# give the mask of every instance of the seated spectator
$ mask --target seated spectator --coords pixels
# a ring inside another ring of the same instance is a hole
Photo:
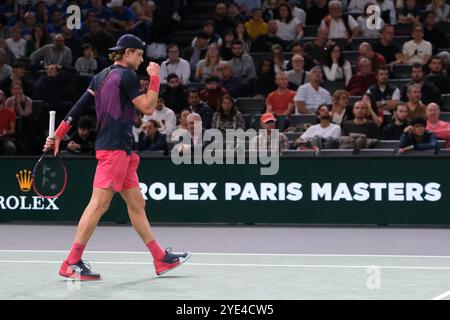
[[[187,134],[189,134],[188,120],[187,122],[188,117],[191,113],[190,110],[186,109],[183,109],[180,113],[178,119],[179,117],[179,124],[174,131],[173,130],[169,141],[176,141],[176,137],[178,133],[183,131]]]
[[[72,63],[72,53],[71,49],[64,45],[65,41],[62,34],[57,34],[54,39],[53,44],[49,44],[44,46],[37,50],[32,53],[30,58],[31,60],[31,64],[37,66],[42,66],[46,68],[51,65],[56,65],[60,68],[70,68]],[[42,65],[39,64],[42,60]]]
[[[447,4],[445,0],[431,0],[431,3],[426,7],[426,11],[431,11],[435,12],[436,16],[436,21],[439,22],[447,22],[449,18],[450,12],[450,5],[448,4]]]
[[[289,4],[285,3],[281,3],[279,7],[279,18],[277,22],[278,27],[277,36],[287,43],[289,43],[297,39],[301,39],[303,36],[303,28],[301,22],[297,18],[293,16],[292,8]]]
[[[294,100],[296,107],[296,113],[307,114],[313,114],[321,104],[331,105],[332,101],[330,94],[326,89],[320,87],[320,83],[322,80],[322,70],[320,66],[316,66],[310,70],[310,83],[305,84],[299,87],[295,96]]]
[[[405,131],[401,137],[400,140],[398,152],[402,154],[411,150],[416,150],[420,151],[429,150],[433,150],[438,151],[439,147],[437,139],[434,133],[425,129],[427,124],[425,117],[414,117],[410,122],[410,126],[405,129]]]
[[[246,19],[245,14],[242,14],[239,5],[235,2],[233,2],[228,5],[227,16],[228,14],[228,16],[234,24],[239,23],[245,23]]]
[[[368,2],[372,2],[369,0],[350,0],[348,4],[348,5],[347,9],[349,13],[361,13],[363,12],[365,7]],[[374,3],[375,0],[373,0]]]
[[[2,38],[0,38],[0,49],[6,50],[5,51],[5,63],[9,65],[12,65],[16,60],[14,53],[11,50],[7,45],[6,42],[6,40]]]
[[[221,86],[233,97],[238,97],[242,95],[242,84],[240,78],[233,76],[233,72],[229,62],[225,61],[222,61],[217,68],[218,73],[221,80]]]
[[[329,33],[328,35],[329,39],[346,39],[345,43],[350,44],[353,38],[358,36],[361,31],[359,25],[351,15],[343,15],[342,10],[342,2],[335,0],[329,1],[329,10],[330,14],[324,17],[320,25],[320,29],[328,29]]]
[[[43,25],[37,24],[39,25],[34,26],[31,33],[31,38],[26,41],[26,47],[25,54],[28,58],[35,51],[41,48],[49,43],[49,39],[47,31]]]
[[[234,100],[231,96],[225,95],[220,99],[219,106],[217,110],[213,115],[211,128],[218,129],[225,134],[227,129],[232,129],[234,130],[241,129],[245,130],[245,121],[243,116],[241,112],[237,109],[235,105]]]
[[[224,32],[223,37],[223,42],[221,47],[220,48],[220,56],[222,59],[227,61],[232,59],[233,57],[231,49],[232,48],[232,44],[235,39],[234,33],[232,29],[229,29]]]
[[[393,111],[392,121],[383,128],[381,136],[381,140],[399,140],[403,133],[405,128],[408,126],[408,119],[407,121],[408,113],[408,108],[406,104],[398,103]]]
[[[94,12],[96,19],[102,23],[106,23],[109,19],[111,15],[111,11],[103,5],[102,0],[91,0],[91,7],[90,11]]]
[[[204,32],[198,32],[194,40],[194,46],[188,46],[184,49],[182,54],[182,58],[188,61],[190,65],[191,69],[191,75],[193,76],[195,73],[195,69],[199,61],[204,58],[208,49],[208,43],[209,35]]]
[[[47,28],[49,32],[50,37],[52,37],[52,38],[57,34],[63,33],[62,26],[66,24],[66,22],[64,19],[63,13],[59,11],[55,11],[51,13],[50,19],[50,23],[49,23]]]
[[[81,116],[78,122],[78,127],[76,131],[71,135],[68,141],[66,146],[66,150],[72,153],[79,154],[89,155],[93,155],[95,150],[95,142],[96,136],[94,130],[95,126],[93,121],[90,117],[86,116]]]
[[[403,63],[410,64],[417,63],[426,64],[430,58],[432,54],[432,47],[431,43],[423,39],[424,35],[423,27],[419,23],[419,25],[414,26],[412,33],[413,39],[404,43],[403,46]]]
[[[328,37],[329,30],[326,28],[321,28],[323,29],[318,29],[317,34],[317,38],[313,42],[309,42],[305,44],[304,51],[307,55],[314,58],[314,64],[325,64],[327,59],[328,50],[327,46],[331,44]]]
[[[115,36],[119,37],[126,33],[129,29],[130,30],[133,24],[133,15],[131,9],[123,5],[124,0],[112,0],[106,5],[111,11],[111,15],[109,19],[106,24],[106,30]]]
[[[274,45],[271,49],[271,58],[273,62],[274,66],[274,70],[275,74],[276,74],[281,71],[285,71],[288,63],[290,61],[285,60],[284,55],[283,48],[279,45]]]
[[[394,41],[395,33],[394,26],[387,23],[381,31],[380,37],[373,45],[373,51],[383,56],[387,64],[393,65],[398,64],[404,63],[402,62],[403,56],[400,50],[398,45]]]
[[[370,18],[371,17],[373,12],[372,11],[368,11],[369,6],[371,6],[374,4],[372,2],[368,2],[364,7],[364,8],[361,15],[357,18],[357,22],[361,31],[361,35],[362,37],[371,38],[375,38],[379,36],[380,34],[380,29],[384,28],[385,22],[382,20],[380,20],[380,28],[373,28],[373,26],[371,26],[375,23],[371,21]]]
[[[271,113],[265,113],[260,116],[260,128],[263,130],[259,130],[259,134],[250,141],[249,146],[249,150],[266,150],[277,151],[272,149],[272,130],[276,130],[276,117]],[[288,140],[286,136],[282,133],[278,131],[278,136],[279,140],[278,145],[278,150],[279,152],[287,150],[289,146]]]
[[[169,44],[167,47],[167,51],[168,59],[161,64],[160,74],[161,78],[161,83],[166,85],[167,81],[167,76],[172,73],[178,74],[180,81],[183,85],[187,85],[189,81],[191,71],[190,66],[188,61],[184,59],[179,57],[179,47],[175,44]]]
[[[6,39],[6,43],[8,46],[12,51],[17,59],[24,58],[26,54],[26,40],[22,38],[21,30],[20,26],[16,26],[11,29],[11,37]]]
[[[405,0],[405,4],[399,13],[398,22],[401,24],[416,24],[420,23],[421,9],[416,0]]]
[[[5,60],[6,56],[6,51],[2,48],[0,48],[0,81],[2,81],[8,77],[12,74],[12,69],[10,65],[6,64]]]
[[[188,98],[189,110],[193,113],[200,115],[202,122],[203,129],[208,129],[211,127],[212,117],[214,112],[212,108],[207,104],[205,102],[201,101],[198,89],[193,88],[188,90]]]
[[[421,101],[426,104],[433,102],[438,103],[436,104],[441,104],[441,94],[439,90],[433,82],[427,80],[425,76],[424,67],[421,63],[416,63],[412,65],[412,71],[411,73],[412,81],[403,88],[402,92],[401,101],[408,101],[407,93],[407,89],[410,85],[417,84],[421,86],[422,97]]]
[[[370,139],[377,139],[379,132],[378,126],[374,122],[367,120],[368,104],[362,101],[357,101],[353,106],[353,111],[354,119],[345,122],[343,126],[342,133],[343,136],[349,136],[353,133],[366,135],[365,136]]]
[[[199,147],[203,148],[209,142],[203,140],[202,137],[204,130],[203,122],[201,116],[196,113],[190,113],[187,117],[187,133],[184,129],[180,130],[175,130],[172,135],[171,140],[175,142],[183,141],[176,145],[178,153],[182,154],[188,152],[192,153],[193,147]],[[187,144],[182,142],[187,142],[186,139],[190,142]],[[202,128],[199,130],[197,129]]]
[[[222,38],[226,30],[231,29],[232,29],[233,25],[233,23],[232,19],[228,16],[227,11],[227,6],[226,4],[221,2],[216,5],[215,9],[215,13],[214,22],[215,30]]]
[[[408,118],[409,120],[416,117],[425,117],[426,113],[426,109],[424,104],[422,103],[421,98],[421,89],[420,85],[416,84],[411,84],[413,85],[408,86],[407,93],[408,100],[407,104],[408,108]]]
[[[109,52],[108,48],[115,46],[116,42],[112,34],[105,30],[103,24],[99,21],[95,20],[92,24],[88,32],[83,37],[83,43],[90,43],[93,47],[95,52],[100,56],[107,57]]]
[[[371,44],[367,42],[362,42],[364,43],[361,43],[358,49],[359,55],[359,59],[361,58],[365,58],[369,59],[372,63],[372,67],[373,67],[372,71],[374,72],[380,67],[384,67],[386,63],[386,62],[382,54],[381,54],[374,52]]]
[[[94,56],[94,52],[92,46],[87,43],[82,45],[83,55],[76,60],[75,64],[75,68],[79,76],[86,77],[90,78],[89,79],[95,75],[97,68],[97,62]]]
[[[291,50],[291,54],[292,56],[296,55],[300,55],[303,56],[305,62],[304,63],[304,68],[306,71],[310,71],[312,67],[313,67],[318,63],[315,63],[313,58],[307,54],[304,50],[303,44],[299,41],[298,42],[297,40],[292,42],[290,46]],[[287,70],[289,70],[293,69],[293,65],[289,62],[287,66]]]
[[[371,86],[366,92],[369,93],[373,96],[377,104],[378,109],[383,110],[389,111],[394,109],[401,99],[400,95],[400,91],[397,86],[389,84],[389,70],[385,67],[379,67],[376,73],[376,77],[377,83]]]
[[[348,119],[351,112],[351,108],[349,108],[349,93],[344,90],[336,90],[333,95],[332,101],[331,116],[331,122],[337,125],[342,126]]]
[[[440,120],[440,110],[439,106],[435,103],[429,103],[426,108],[426,113],[427,123],[426,130],[433,132],[439,140],[445,140],[446,142],[445,148],[450,148],[450,123],[445,121]]]
[[[278,87],[275,91],[271,92],[267,97],[266,102],[266,113],[272,113],[283,116],[288,116],[294,112],[294,97],[296,94],[296,92],[288,89],[288,77],[286,73],[282,71],[276,74],[276,83]]]
[[[450,94],[450,77],[445,74],[443,60],[437,56],[432,56],[428,64],[429,73],[426,79],[431,82],[435,84],[435,85],[439,90],[441,94]]]
[[[372,85],[376,84],[376,79],[374,74],[372,70],[372,63],[369,59],[365,58],[360,58],[362,59],[358,59],[357,66],[357,74],[353,75],[348,84],[346,89],[350,94],[352,96],[360,96]]]
[[[11,75],[7,77],[0,82],[0,90],[1,88],[7,97],[12,96],[11,89],[10,91],[11,86],[14,82],[18,82],[22,84],[23,91],[26,96],[31,96],[33,92],[33,80],[25,76],[26,68],[26,64],[20,61],[16,61],[12,66],[12,71]]]
[[[392,0],[375,0],[374,3],[376,5],[380,8],[381,14],[381,19],[386,23],[387,23],[395,25],[397,24],[397,15],[396,10],[394,4]]]
[[[32,113],[32,100],[28,96],[24,95],[22,86],[21,82],[13,82],[10,89],[12,96],[7,99],[5,103],[7,107],[14,110],[17,116],[26,117],[30,116]]]
[[[256,38],[254,46],[252,47],[252,51],[257,52],[267,52],[271,51],[272,46],[275,45],[279,45],[283,47],[285,44],[283,40],[277,36],[278,29],[278,25],[276,20],[269,20],[267,24],[268,25],[267,30],[268,28],[268,32],[265,34],[260,35]]]
[[[17,149],[15,144],[13,138],[15,134],[16,116],[15,112],[12,108],[8,108],[5,103],[5,96],[2,90],[0,90],[0,155],[14,155]]]
[[[150,120],[155,120],[159,123],[158,130],[167,137],[169,137],[176,126],[176,116],[174,112],[169,108],[165,106],[163,97],[159,95],[157,102],[154,112],[150,115],[144,115],[143,120],[144,123]]]
[[[233,58],[229,62],[232,68],[234,76],[240,77],[243,85],[243,89],[247,89],[251,86],[251,82],[256,78],[256,74],[254,62],[251,56],[243,52],[243,43],[239,40],[234,40],[232,47]]]
[[[172,110],[177,114],[183,109],[187,108],[188,105],[187,100],[187,92],[181,84],[178,75],[174,73],[170,73],[167,78],[167,84],[162,96],[165,102],[166,106]]]
[[[265,58],[260,61],[257,72],[257,76],[255,86],[254,92],[256,97],[265,98],[270,92],[275,91],[277,87],[275,81],[275,75],[274,68],[272,60],[268,58]]]
[[[307,16],[306,17],[306,25],[319,25],[324,17],[328,15],[329,11],[328,0],[315,0],[312,4],[306,11]]]
[[[205,82],[206,79],[212,76],[217,76],[218,74],[217,68],[221,61],[219,50],[217,43],[213,43],[208,46],[208,49],[205,58],[199,61],[197,64],[195,72],[195,77],[194,75],[196,81]]]
[[[445,32],[438,26],[435,13],[432,11],[426,11],[424,18],[424,39],[432,44],[432,54],[438,54],[438,48],[448,48],[448,41],[446,37]]]
[[[365,102],[367,106],[367,119],[373,121],[380,128],[383,124],[384,119],[384,115],[383,110],[382,110],[377,107],[377,103],[373,95],[369,93],[365,93],[361,98],[361,101]]]
[[[333,149],[338,147],[339,145],[338,141],[341,135],[341,130],[340,126],[330,122],[332,117],[327,105],[322,105],[318,107],[316,113],[317,117],[320,122],[317,124],[310,126],[300,137],[298,143],[307,142],[313,146],[322,149]]]
[[[128,32],[138,37],[144,41],[148,43],[154,42],[156,39],[156,29],[161,28],[154,16],[155,16],[156,7],[153,1],[152,5],[150,0],[142,4],[138,4],[138,2],[134,2],[135,6],[131,8],[133,12],[133,23]]]
[[[327,51],[326,62],[323,67],[324,74],[327,81],[335,81],[342,80],[345,82],[345,86],[347,86],[349,82],[352,77],[352,72],[350,63],[344,59],[341,49],[338,45],[334,44],[329,47]]]
[[[215,28],[213,20],[207,19],[209,20],[205,20],[202,24],[202,31],[206,33],[208,36],[208,44],[216,43],[219,47],[222,45],[222,40],[220,36],[220,35],[215,32]],[[194,38],[193,42],[192,40],[192,44],[193,46],[196,39]]]
[[[168,154],[168,147],[166,137],[166,135],[161,133],[158,129],[160,128],[160,124],[156,120],[152,119],[144,123],[142,127],[142,131],[139,135],[139,140],[137,150],[142,151],[160,151],[160,150],[164,151],[164,154]]]
[[[245,27],[248,35],[251,40],[254,41],[259,36],[267,34],[268,30],[268,27],[266,22],[264,22],[263,17],[263,12],[261,8],[254,8],[252,11],[252,18],[251,18],[245,23]]]
[[[205,82],[205,88],[200,91],[200,99],[206,102],[215,112],[218,108],[219,102],[224,95],[229,95],[226,89],[220,85],[220,78],[216,76],[212,76],[207,78]]]
[[[263,17],[265,21],[271,21],[269,20],[279,19],[279,7],[280,1],[278,0],[267,0],[266,2],[265,0],[264,8]]]
[[[139,140],[139,135],[142,131],[143,119],[143,114],[139,111],[136,108],[136,112],[134,113],[133,120],[133,129],[132,127],[133,140],[134,144],[133,145],[133,149],[137,149],[137,147]]]
[[[288,84],[289,89],[297,91],[298,87],[308,82],[309,82],[309,72],[305,70],[304,71],[305,60],[303,56],[298,54],[297,54],[291,57],[291,59],[292,69],[287,72],[288,79],[289,85]]]
[[[252,41],[248,35],[246,30],[245,27],[244,23],[239,23],[239,22],[235,25],[234,30],[234,41],[241,41],[242,43],[243,48],[243,52],[247,54],[251,52],[252,45]]]
[[[82,50],[81,48],[83,43],[82,42],[76,33],[72,29],[68,28],[66,24],[65,23],[62,27],[63,32],[62,33],[64,40],[65,46],[69,48],[70,49],[72,53],[72,57],[78,57],[82,55]]]

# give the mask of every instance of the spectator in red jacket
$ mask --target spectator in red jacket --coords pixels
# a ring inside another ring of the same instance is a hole
[[[367,58],[359,58],[357,65],[357,74],[353,75],[349,82],[347,86],[347,90],[351,96],[360,96],[367,91],[370,86],[376,84],[376,79],[374,73],[372,72],[373,66],[371,61]]]
[[[228,95],[227,90],[220,85],[220,78],[216,76],[211,76],[205,80],[206,85],[204,89],[200,91],[200,99],[208,104],[213,110],[217,110],[219,105],[219,101],[221,100],[223,96]]]

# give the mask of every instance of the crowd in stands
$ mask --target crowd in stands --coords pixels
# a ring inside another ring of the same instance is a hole
[[[398,140],[399,152],[437,148],[437,140],[446,140],[446,147],[450,147],[450,123],[439,119],[450,108],[450,58],[449,48],[450,20],[450,5],[444,0],[253,0],[219,1],[187,45],[167,42],[171,29],[189,16],[190,1],[101,0],[60,1],[9,0],[0,7],[0,155],[38,155],[47,132],[48,110],[56,110],[58,123],[87,88],[93,75],[109,65],[108,50],[122,34],[133,33],[153,48],[152,44],[164,44],[167,56],[161,60],[161,89],[155,112],[150,117],[136,113],[133,131],[136,150],[169,152],[176,138],[171,134],[178,128],[193,136],[193,123],[199,120],[204,131],[211,128],[222,130],[258,128],[277,129],[286,133],[299,132],[298,139],[289,142],[285,134],[280,134],[280,149],[319,149],[371,147],[379,140]],[[95,108],[93,106],[79,121],[62,146],[66,151],[75,154],[93,154],[96,128]],[[72,4],[79,5],[82,14],[80,29],[70,29],[66,23],[66,8]],[[147,89],[149,80],[144,65],[153,57],[146,51],[146,60],[138,72],[143,94]],[[381,7],[380,24],[374,29],[370,8],[371,4]],[[249,100],[264,101],[257,113],[248,111],[245,104]],[[265,145],[271,135],[258,137],[257,143]],[[295,118],[309,116],[310,122],[296,123]]]

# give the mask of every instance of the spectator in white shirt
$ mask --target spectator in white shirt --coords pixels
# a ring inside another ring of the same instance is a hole
[[[432,54],[432,47],[431,43],[423,39],[424,35],[423,27],[419,24],[414,27],[412,33],[413,39],[409,41],[404,43],[403,48],[403,53],[404,57],[403,59],[403,63],[408,64],[420,63],[421,64],[426,64],[430,58]]]
[[[161,83],[166,85],[167,81],[167,76],[172,73],[177,74],[180,80],[183,85],[187,85],[189,81],[191,72],[190,65],[188,61],[179,57],[179,47],[175,44],[169,44],[167,49],[168,59],[161,64],[161,68],[160,72],[161,76]]]
[[[397,18],[395,6],[392,0],[376,0],[375,5],[376,5],[380,8],[381,12],[381,18],[385,21],[383,22],[391,24],[396,26],[397,22]]]
[[[447,4],[445,0],[432,0],[430,4],[426,7],[426,11],[434,11],[436,15],[436,21],[439,22],[445,22],[449,21],[450,9],[450,5],[448,4]]]
[[[25,57],[26,49],[26,40],[22,38],[21,32],[21,28],[18,26],[16,26],[11,29],[11,37],[5,40],[7,45],[11,50],[14,54],[14,55],[17,59]]]
[[[298,19],[293,16],[292,9],[290,5],[286,3],[281,3],[279,7],[279,11],[280,19],[276,21],[278,26],[277,36],[283,40],[283,41],[290,42],[294,41],[296,39],[301,39],[303,36],[303,28],[301,23]]]
[[[314,66],[310,71],[310,83],[305,84],[299,87],[296,94],[294,98],[297,113],[306,114],[314,114],[319,106],[323,104],[331,105],[332,101],[330,93],[324,88],[320,87],[320,83],[322,80],[322,68],[319,66]]]
[[[343,15],[342,10],[342,6],[341,2],[336,0],[332,0],[329,4],[329,10],[330,14],[326,16],[322,21],[319,28],[322,29],[329,29],[329,39],[347,39],[347,43],[351,43],[352,39],[360,34],[360,29],[359,25],[351,15]]]
[[[332,44],[327,50],[326,62],[323,68],[326,80],[331,81],[344,80],[346,87],[352,76],[352,72],[350,63],[346,60],[344,60],[341,49],[337,44]]]
[[[373,3],[368,2],[364,8],[362,15],[357,18],[357,21],[361,30],[362,36],[365,37],[379,37],[380,33],[380,32],[384,27],[385,24],[383,20],[380,20],[380,23],[379,28],[375,27],[374,29],[371,25],[375,22],[370,22],[369,18],[371,17],[372,13],[373,12],[369,13],[368,10],[369,6],[373,5]]]
[[[158,121],[161,126],[159,129],[160,133],[164,134],[168,137],[170,137],[172,132],[176,127],[176,117],[174,112],[170,109],[164,105],[164,98],[160,96],[158,99],[154,112],[149,116],[145,115],[143,119],[144,123],[145,122],[152,119]]]

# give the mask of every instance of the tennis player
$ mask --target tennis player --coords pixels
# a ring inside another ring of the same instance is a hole
[[[93,186],[92,196],[78,224],[75,241],[67,258],[62,264],[59,273],[62,277],[74,278],[82,280],[101,280],[100,274],[93,272],[87,262],[81,259],[83,252],[101,217],[108,209],[114,195],[118,192],[127,204],[128,213],[133,226],[146,245],[153,257],[156,274],[160,275],[184,263],[190,256],[189,252],[178,254],[171,252],[170,248],[163,250],[156,240],[146,215],[144,198],[140,190],[137,170],[139,163],[139,156],[132,151],[133,134],[132,136],[133,118],[136,108],[144,114],[149,115],[154,111],[157,101],[160,84],[160,65],[150,62],[146,70],[150,78],[149,89],[147,93],[142,95],[139,91],[140,87],[138,78],[135,72],[143,61],[144,43],[134,35],[126,34],[119,38],[116,47],[110,48],[110,57],[115,63],[94,76],[87,90],[68,113],[55,132],[54,139],[47,138],[44,151],[52,149],[58,154],[60,142],[85,109],[95,104],[98,126],[98,136],[96,142],[96,157],[98,161]]]

